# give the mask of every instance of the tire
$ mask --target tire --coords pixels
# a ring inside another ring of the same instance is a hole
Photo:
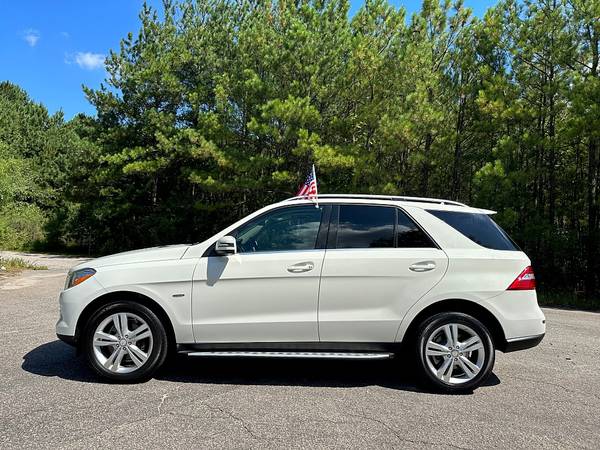
[[[83,350],[92,369],[102,377],[111,381],[124,383],[144,381],[150,378],[162,365],[167,357],[168,349],[168,341],[165,328],[154,312],[142,304],[129,301],[120,301],[101,306],[89,319],[84,330]]]
[[[442,312],[427,319],[418,327],[414,348],[416,354],[418,379],[434,391],[446,393],[462,393],[471,392],[485,381],[493,369],[495,358],[495,349],[489,330],[477,319],[467,314],[454,312]]]

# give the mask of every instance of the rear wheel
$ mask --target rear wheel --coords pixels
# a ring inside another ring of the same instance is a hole
[[[100,375],[111,380],[123,382],[141,381],[150,378],[163,363],[167,354],[167,337],[164,327],[154,312],[145,306],[134,302],[124,301],[109,304],[102,307],[92,315],[86,326],[84,334],[84,349],[91,367]]]
[[[421,377],[428,385],[436,390],[449,393],[458,393],[471,391],[482,384],[492,371],[495,358],[495,350],[489,330],[479,321],[468,314],[443,312],[435,315],[423,322],[419,328],[416,343],[417,360]]]

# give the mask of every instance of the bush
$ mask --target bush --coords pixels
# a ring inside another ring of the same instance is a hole
[[[540,306],[578,309],[592,311],[600,311],[600,298],[588,298],[573,291],[543,290],[538,291],[538,301]]]
[[[44,240],[45,236],[44,228],[46,221],[44,214],[38,206],[31,204],[17,203],[6,206],[0,210],[0,248],[15,250],[30,249],[38,242]]]

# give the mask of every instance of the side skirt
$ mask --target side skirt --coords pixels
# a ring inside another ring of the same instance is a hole
[[[187,353],[188,356],[197,357],[234,357],[267,358],[305,358],[328,359],[388,359],[393,357],[393,353],[379,352],[326,352],[322,351],[318,352],[292,351],[267,351],[263,352],[255,351],[202,351],[196,352],[192,351]]]
[[[311,358],[334,359],[387,359],[393,357],[400,349],[400,343],[360,343],[338,342],[276,342],[266,343],[212,343],[190,344],[178,344],[177,349],[180,354],[196,357],[240,357],[263,358]]]

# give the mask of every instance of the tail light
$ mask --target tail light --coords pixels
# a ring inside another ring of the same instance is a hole
[[[507,289],[508,290],[532,290],[536,288],[536,284],[535,277],[532,267],[528,266],[523,270]]]

